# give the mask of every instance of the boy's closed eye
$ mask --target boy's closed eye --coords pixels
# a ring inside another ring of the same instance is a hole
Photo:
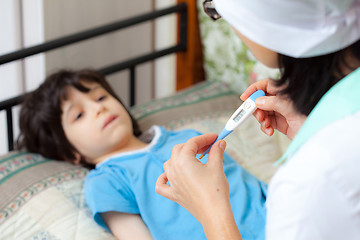
[[[104,95],[102,96],[101,96],[97,98],[97,102],[103,101],[105,98],[106,100],[106,97],[108,96]]]
[[[81,112],[77,114],[75,118],[75,121],[79,120],[83,115],[83,113]]]

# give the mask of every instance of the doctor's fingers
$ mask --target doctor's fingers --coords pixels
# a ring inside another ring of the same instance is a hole
[[[203,152],[204,148],[209,146],[216,140],[217,136],[217,134],[209,133],[210,134],[205,134],[194,137],[189,139],[184,145],[182,151],[181,155],[187,159],[196,158],[196,154]]]
[[[167,173],[169,175],[173,166],[174,165],[178,162],[179,156],[184,146],[184,143],[180,144],[178,144],[173,147],[170,159],[168,160],[163,164],[163,168],[166,174]]]
[[[203,152],[205,148],[211,145],[217,138],[217,134],[203,134],[205,135],[200,135],[189,139],[186,143],[180,144],[174,146],[172,152],[170,159],[164,163],[163,167],[165,172],[171,173],[173,168],[178,170],[183,167],[186,168],[186,163],[194,161],[198,162],[196,155],[201,152]]]
[[[166,172],[162,174],[158,177],[158,178],[156,182],[155,188],[155,192],[173,201],[176,201],[176,198],[175,198],[171,187],[167,184],[168,180],[166,173]]]
[[[271,114],[275,115],[274,111],[275,112],[280,114],[286,118],[295,114],[296,113],[292,103],[291,100],[283,96],[266,96],[262,97],[259,97],[255,102],[258,109],[263,110],[269,112],[269,114]]]
[[[171,159],[176,158],[177,158],[178,154],[179,155],[183,148],[184,144],[183,142],[182,144],[178,144],[173,147],[171,155]]]
[[[266,94],[267,95],[276,95],[279,90],[279,89],[275,84],[272,79],[266,78],[268,79],[263,79],[254,83],[248,87],[240,97],[240,99],[244,101],[252,94],[258,90],[263,90]]]
[[[184,144],[184,143],[182,144],[178,144],[173,147],[170,159],[166,161],[163,165],[163,168],[165,172],[169,172],[171,168],[173,163],[176,162],[183,148]]]
[[[274,113],[272,113],[258,109],[253,114],[260,124],[261,130],[266,134],[270,136],[272,136],[274,132],[274,129],[276,129],[276,121],[274,122],[271,115]]]

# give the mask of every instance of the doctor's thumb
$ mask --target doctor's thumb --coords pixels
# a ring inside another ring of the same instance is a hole
[[[276,112],[280,114],[286,118],[290,115],[288,114],[293,114],[295,111],[291,101],[287,98],[282,97],[278,96],[267,96],[263,97],[259,97],[255,102],[257,107],[262,110],[265,111],[272,111]]]
[[[211,162],[211,164],[220,164],[222,167],[223,154],[226,148],[227,143],[223,140],[219,140],[213,145],[209,153],[208,159],[209,157],[209,162]]]
[[[256,99],[255,103],[258,109],[260,109],[266,111],[279,111],[279,107],[281,108],[281,104],[279,105],[279,97],[275,96],[263,96],[265,97],[260,97]]]

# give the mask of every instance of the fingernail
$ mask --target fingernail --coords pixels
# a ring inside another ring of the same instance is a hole
[[[258,98],[258,100],[257,98],[255,102],[256,104],[257,105],[264,105],[265,103],[265,99],[263,98]]]
[[[264,130],[267,135],[270,135],[271,129],[269,128],[267,128]]]
[[[226,145],[227,145],[225,141],[224,140],[220,140],[220,141],[219,145],[222,150],[225,151]]]

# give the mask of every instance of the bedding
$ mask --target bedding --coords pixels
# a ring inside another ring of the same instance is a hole
[[[0,157],[0,239],[114,239],[112,235],[105,231],[92,220],[90,211],[86,205],[82,191],[84,180],[88,170],[82,167],[63,162],[47,159],[35,154],[13,151],[5,156]],[[168,129],[178,130],[188,128],[192,128],[204,133],[211,132],[219,133],[234,109],[238,107],[241,102],[238,95],[234,93],[226,83],[220,82],[203,82],[169,97],[159,99],[133,107],[131,111],[138,120],[142,131],[155,124],[161,125]],[[226,151],[241,165],[261,180],[268,182],[276,169],[272,164],[283,154],[283,147],[277,136],[269,137],[262,133],[256,120],[252,117],[225,139],[228,143]]]

